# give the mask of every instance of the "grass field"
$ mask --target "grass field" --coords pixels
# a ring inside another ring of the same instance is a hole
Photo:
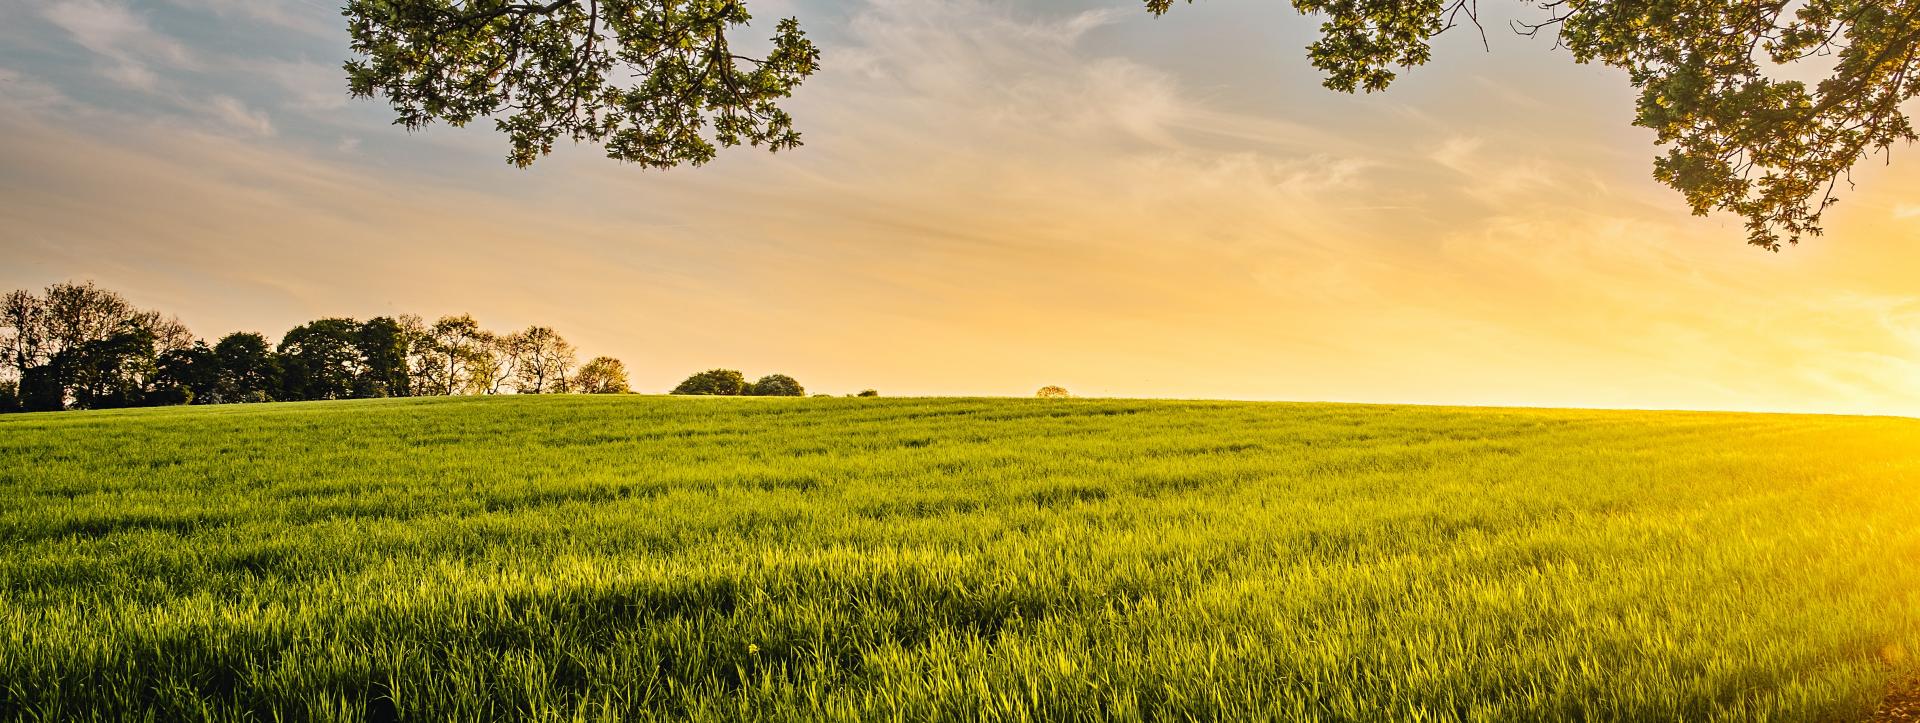
[[[1274,719],[1289,720],[1860,720],[1920,665],[1920,421],[1899,419],[1150,401],[923,399],[730,399],[552,397],[313,403],[0,417],[0,719],[307,720],[907,720]]]

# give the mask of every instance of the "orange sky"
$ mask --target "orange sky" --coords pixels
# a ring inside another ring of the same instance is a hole
[[[1828,236],[1775,255],[1747,247],[1736,219],[1688,217],[1678,195],[1650,180],[1651,134],[1629,127],[1633,96],[1619,72],[1575,65],[1543,43],[1493,33],[1493,54],[1462,34],[1388,94],[1354,97],[1324,91],[1302,56],[1313,22],[1258,0],[1209,0],[1155,21],[1130,2],[999,3],[929,0],[841,3],[752,1],[760,17],[798,13],[822,45],[826,67],[791,104],[808,144],[793,153],[731,152],[706,168],[656,172],[603,160],[592,147],[568,148],[525,172],[504,165],[505,141],[485,127],[406,134],[373,102],[347,100],[337,75],[345,40],[329,4],[314,0],[1,0],[0,42],[0,288],[91,278],[146,305],[176,312],[203,337],[250,329],[273,335],[314,316],[471,312],[494,329],[548,323],[583,349],[625,359],[638,389],[662,391],[692,371],[717,366],[793,374],[815,391],[1019,395],[1056,383],[1083,395],[1920,413],[1920,164],[1866,165],[1831,217]]]

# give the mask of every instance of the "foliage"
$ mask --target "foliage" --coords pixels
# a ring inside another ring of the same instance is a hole
[[[490,362],[489,349],[495,338],[483,330],[471,315],[445,316],[435,322],[416,348],[419,355],[425,357],[419,369],[433,394],[452,395],[485,390],[490,381],[485,372]]]
[[[222,403],[269,401],[276,390],[281,387],[279,362],[265,337],[257,333],[236,332],[222,338],[213,348],[219,371],[214,401]]]
[[[856,397],[876,397],[880,396],[878,390],[868,389],[857,393]]]
[[[232,333],[211,347],[195,337],[176,319],[137,309],[118,294],[87,283],[54,284],[41,293],[14,290],[0,300],[0,412],[201,404],[495,393],[509,390],[529,394],[567,393],[576,387],[600,393],[628,392],[625,370],[616,359],[597,357],[584,380],[574,379],[576,349],[550,327],[536,326],[505,336],[484,330],[470,315],[445,316],[429,326],[420,316],[319,319],[288,330],[276,347],[258,333]]]
[[[375,317],[360,325],[355,335],[354,344],[360,360],[360,371],[354,385],[354,396],[362,398],[377,397],[410,396],[412,388],[409,371],[409,351],[415,340],[398,320],[388,317]]]
[[[1072,395],[1063,387],[1051,385],[1040,388],[1037,392],[1036,397],[1044,399],[1059,399],[1068,398]]]
[[[519,357],[515,374],[517,392],[523,394],[564,393],[568,391],[567,375],[575,362],[575,349],[550,327],[536,326],[519,333]]]
[[[1920,0],[1665,0],[1559,0],[1537,3],[1546,16],[1517,26],[1529,36],[1549,30],[1579,63],[1597,62],[1625,70],[1640,96],[1634,125],[1652,129],[1666,153],[1655,161],[1655,177],[1683,194],[1696,215],[1722,209],[1744,217],[1751,244],[1773,249],[1821,233],[1821,218],[1857,161],[1918,137],[1902,104],[1920,95]],[[1464,17],[1478,25],[1478,0],[1422,0],[1413,3],[1366,0],[1292,0],[1298,11],[1325,15],[1320,37],[1308,51],[1329,88],[1348,92],[1385,90],[1395,78],[1393,67],[1419,66],[1431,60],[1430,40]],[[1169,11],[1174,0],[1145,0],[1155,15]],[[1825,74],[1812,86],[1788,75]]]
[[[347,0],[344,10],[356,59],[346,62],[350,92],[356,97],[385,97],[397,114],[396,123],[416,130],[438,121],[458,126],[489,116],[510,140],[509,162],[524,168],[549,152],[561,137],[601,144],[609,157],[659,168],[711,161],[718,146],[763,145],[775,151],[800,145],[791,117],[778,104],[818,68],[819,53],[792,18],[779,21],[767,54],[754,58],[734,50],[728,32],[752,19],[739,0]]]
[[[17,381],[24,407],[41,411],[61,410],[70,405],[79,408],[103,408],[142,405],[164,390],[156,389],[159,356],[190,347],[193,339],[179,320],[135,308],[119,295],[90,283],[56,283],[39,294],[24,290],[9,292],[0,302],[0,378]]]
[[[736,370],[714,369],[693,375],[678,385],[671,393],[677,395],[708,395],[731,396],[743,395],[749,387],[742,373]]]
[[[779,150],[800,145],[792,119],[778,104],[819,67],[819,53],[792,17],[778,22],[768,54],[754,59],[733,50],[727,33],[751,19],[742,0],[349,0],[344,8],[355,58],[345,63],[353,96],[385,98],[409,130],[442,121],[458,126],[489,116],[510,141],[509,161],[524,168],[565,138],[598,143],[613,158],[660,168],[707,162],[720,146],[748,144]],[[1696,214],[1727,210],[1745,218],[1750,243],[1772,249],[1821,233],[1821,218],[1857,161],[1917,137],[1903,105],[1920,92],[1920,0],[1666,0],[1554,0],[1534,3],[1545,14],[1516,26],[1528,36],[1550,31],[1578,62],[1621,67],[1640,94],[1635,124],[1653,130],[1666,153],[1655,161],[1655,177],[1682,193]],[[1432,38],[1463,23],[1479,26],[1479,0],[1291,0],[1297,11],[1325,16],[1308,55],[1332,90],[1384,91],[1405,68],[1430,62]],[[1826,77],[1812,84],[1793,78],[1803,64]],[[1150,13],[1167,13],[1175,0],[1144,0]]]
[[[571,382],[572,391],[576,393],[589,394],[623,394],[631,392],[623,363],[616,358],[601,356],[590,360],[576,371]]]
[[[1912,419],[1149,401],[900,399],[708,400],[578,395],[30,416],[0,418],[0,541],[0,720],[1088,720],[1862,721],[1902,667],[1886,651],[1919,650],[1920,424]]]
[[[21,376],[19,384],[19,394],[21,409],[28,412],[59,411],[66,409],[66,390],[61,381],[63,374],[61,367],[54,362],[28,368]]]
[[[154,391],[147,396],[146,403],[153,406],[199,403],[205,404],[219,401],[221,378],[220,360],[217,352],[202,341],[198,341],[189,348],[170,351],[160,355],[157,366],[157,378]]]
[[[805,391],[801,384],[793,377],[781,374],[772,374],[763,377],[752,384],[746,393],[753,396],[787,396],[794,397],[805,396]]]
[[[359,354],[358,339],[359,324],[352,319],[340,318],[327,318],[313,321],[290,330],[283,338],[276,352],[282,367],[282,398],[318,400],[353,398],[356,382],[362,376],[365,366]]]

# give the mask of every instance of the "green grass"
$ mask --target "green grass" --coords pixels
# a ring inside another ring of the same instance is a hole
[[[287,404],[0,417],[0,719],[309,720],[1086,720],[1095,719],[1406,720],[1861,720],[1893,682],[1912,676],[1920,646],[1920,420],[1862,418],[1101,400],[545,398]]]

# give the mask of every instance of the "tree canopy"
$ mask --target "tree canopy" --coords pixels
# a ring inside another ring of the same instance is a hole
[[[781,150],[801,144],[791,116],[778,104],[819,68],[819,53],[793,17],[777,22],[769,52],[756,58],[734,52],[728,34],[751,19],[742,0],[351,0],[343,8],[356,58],[346,63],[352,95],[385,98],[410,130],[439,121],[459,125],[489,116],[510,140],[509,162],[528,166],[563,137],[600,144],[612,158],[658,168],[707,162],[720,147],[747,144]],[[1523,35],[1549,35],[1578,62],[1621,67],[1640,93],[1634,124],[1654,130],[1663,152],[1654,162],[1655,178],[1682,193],[1694,214],[1728,211],[1744,218],[1749,243],[1769,249],[1822,233],[1821,219],[1857,162],[1917,136],[1902,104],[1920,92],[1920,0],[1517,0],[1538,10],[1537,18],[1514,24]],[[1479,27],[1480,0],[1290,0],[1296,10],[1321,17],[1320,37],[1307,51],[1330,89],[1347,92],[1386,90],[1402,70],[1432,61],[1432,38],[1466,23]],[[1826,76],[1815,84],[1781,76],[1780,68],[1806,63]],[[1149,13],[1167,14],[1176,0],[1143,0]]]
[[[805,395],[804,387],[793,377],[782,374],[771,374],[762,377],[751,385],[746,393],[753,396],[788,396],[797,397]]]
[[[602,144],[610,157],[660,168],[711,161],[718,146],[754,145],[779,150],[800,144],[790,115],[777,104],[818,67],[818,52],[791,17],[777,23],[770,52],[756,58],[734,51],[728,32],[752,19],[742,1],[729,0],[349,0],[343,9],[356,58],[346,63],[351,94],[361,97],[384,96],[397,114],[396,122],[413,130],[440,120],[457,126],[488,116],[510,139],[509,161],[523,168],[549,152],[560,137]]]
[[[623,363],[619,360],[611,357],[601,356],[590,360],[578,369],[572,381],[572,391],[584,394],[623,394],[630,393],[628,378]]]
[[[744,394],[749,387],[743,374],[737,370],[721,369],[713,369],[693,375],[678,385],[671,393],[675,395],[703,395],[736,396]]]
[[[1654,177],[1683,194],[1696,215],[1725,210],[1744,217],[1749,243],[1769,249],[1822,233],[1821,216],[1836,200],[1835,191],[1859,160],[1918,137],[1902,104],[1920,94],[1920,0],[1525,0],[1540,10],[1538,19],[1514,23],[1523,35],[1549,34],[1580,63],[1599,63],[1623,69],[1640,93],[1634,124],[1654,130],[1665,153],[1654,161]],[[1431,39],[1465,21],[1478,27],[1479,0],[1419,0],[1411,3],[1368,0],[1292,0],[1296,10],[1324,15],[1320,39],[1308,48],[1309,59],[1325,74],[1325,86],[1344,92],[1385,90],[1396,78],[1395,69],[1423,65],[1431,59]],[[1809,62],[1832,65],[1817,84],[1780,77],[1782,67]],[[1145,0],[1151,13],[1168,13],[1174,0]]]

